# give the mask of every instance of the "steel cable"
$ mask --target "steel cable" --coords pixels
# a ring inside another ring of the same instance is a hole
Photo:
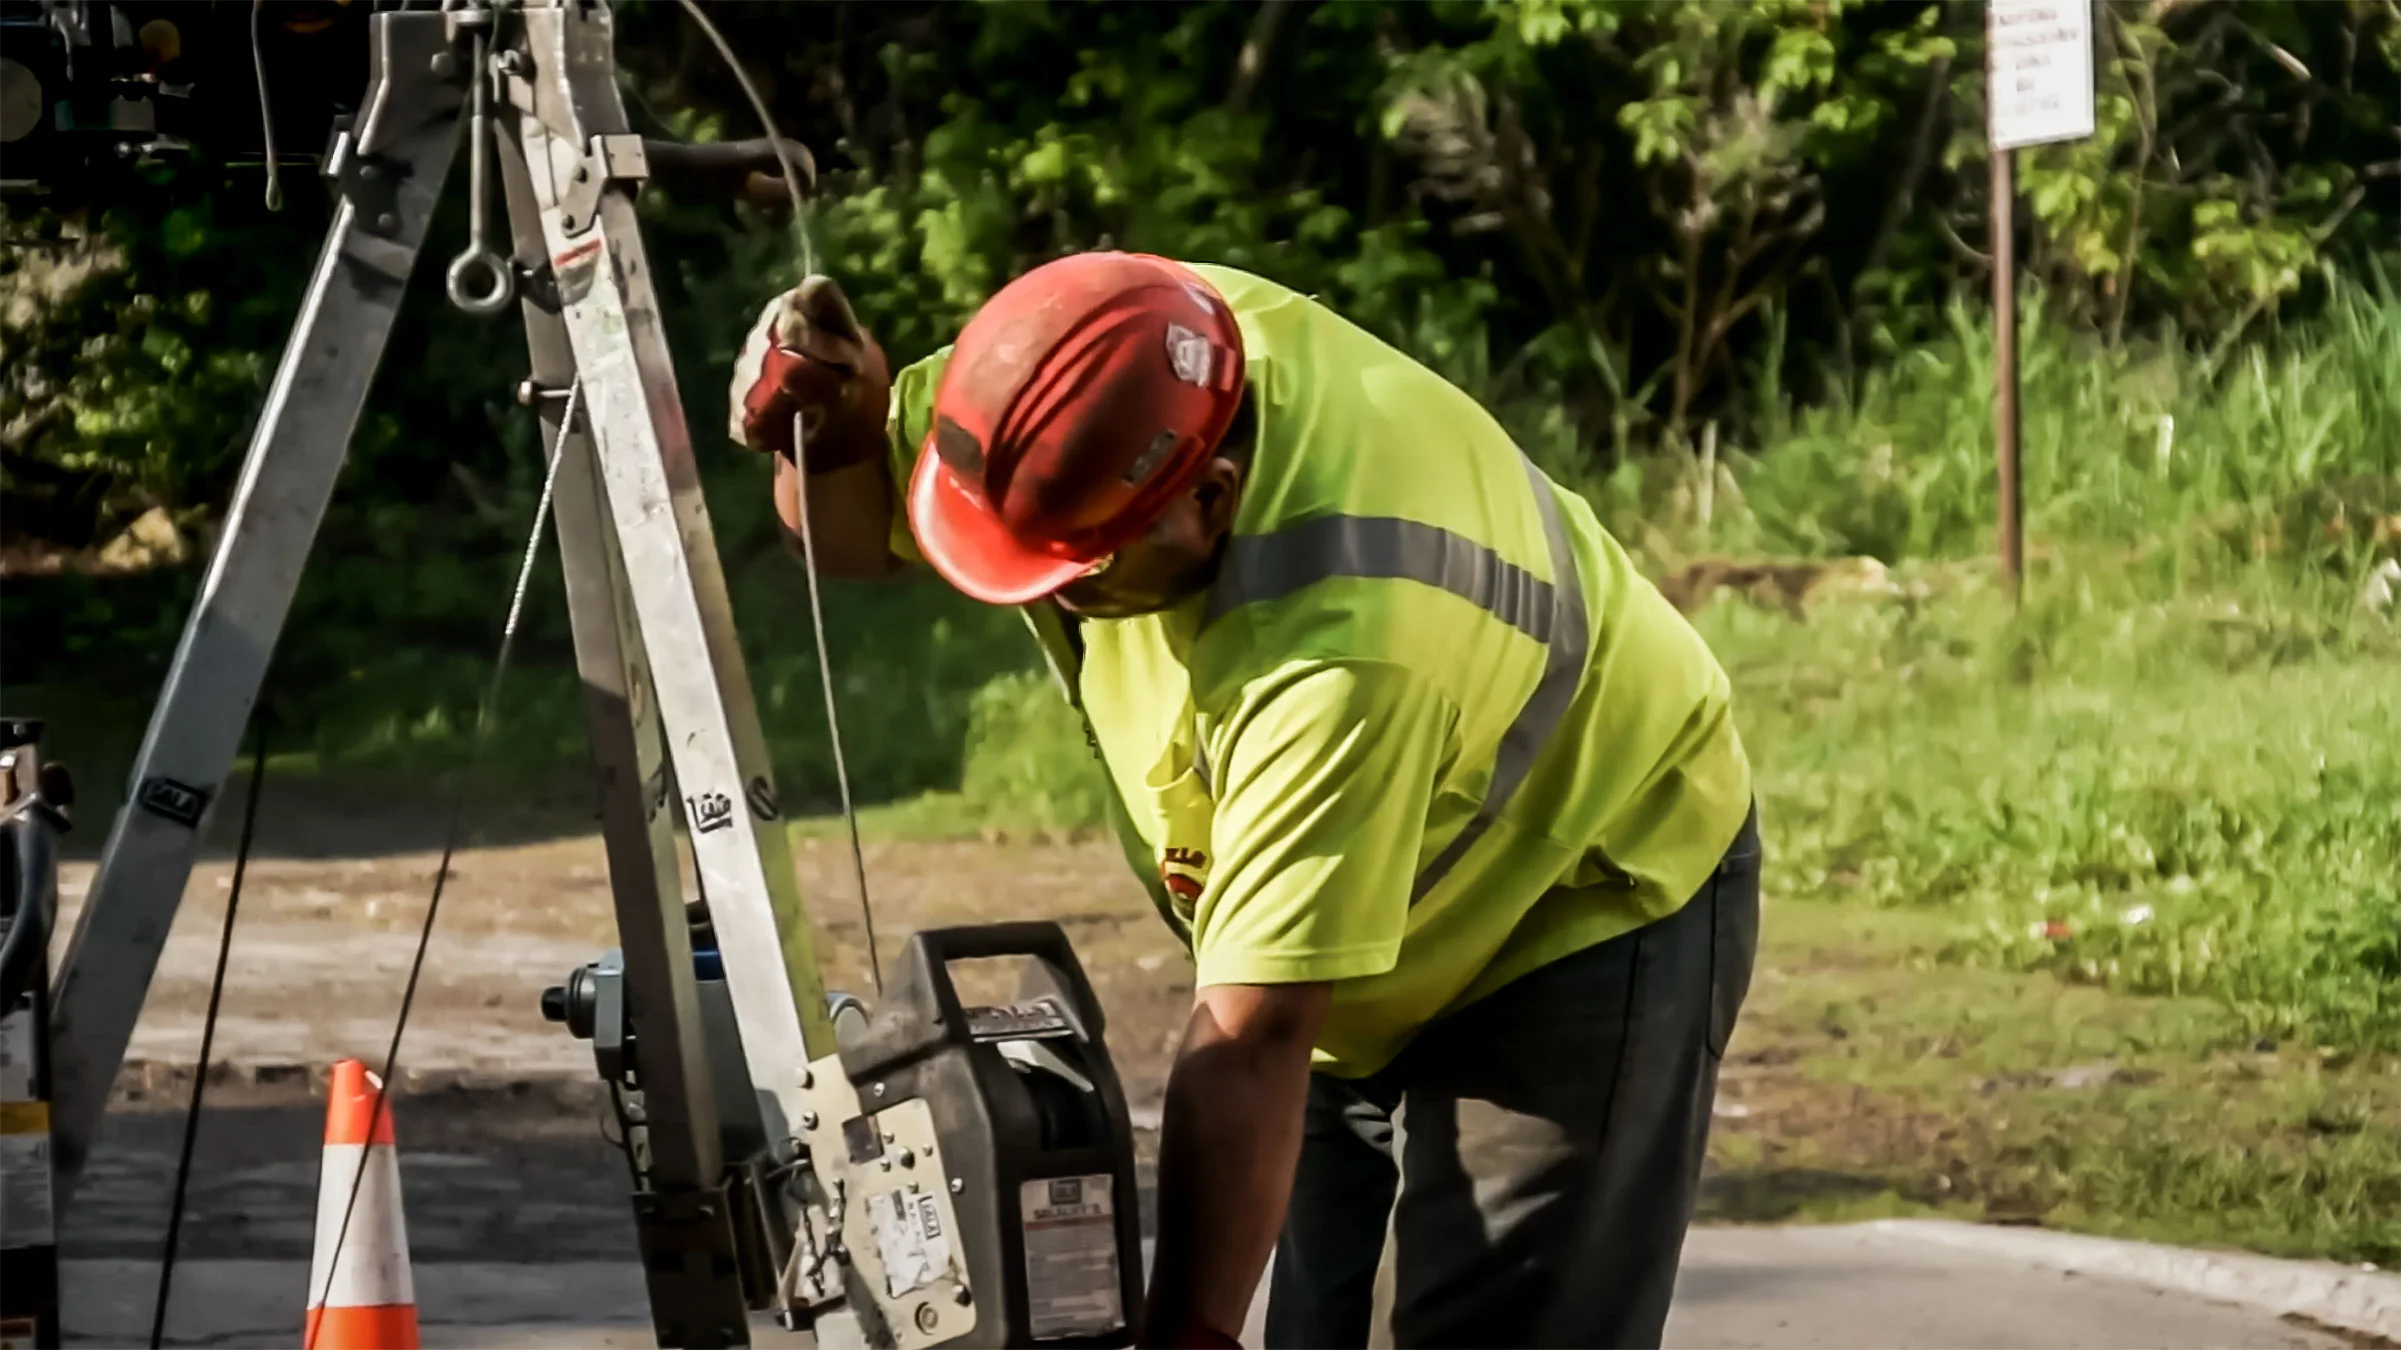
[[[225,914],[205,1013],[195,1072],[177,1164],[156,1292],[149,1343],[153,1350],[161,1348],[188,1187],[232,939],[266,773],[267,753],[266,716],[259,713],[254,738],[252,770],[237,845]]]
[[[481,704],[463,775],[471,780],[489,743],[500,697],[518,633],[531,576],[549,516],[557,477],[567,439],[581,403],[581,377],[570,387],[548,463],[536,513],[519,568],[492,673]],[[380,1121],[395,1077],[399,1053],[464,820],[463,793],[452,792],[443,845],[430,899],[415,947],[396,1020],[368,1116],[371,1137],[374,1122]],[[317,1291],[311,1306],[321,1305],[340,1269],[340,1260],[372,1153],[372,1146],[361,1150],[331,1255],[326,1264],[325,1287]],[[314,1350],[313,1328],[306,1347]]]
[[[821,598],[821,583],[807,501],[807,476],[802,455],[803,421],[797,412],[793,420],[795,467],[799,470],[800,530],[818,668],[823,691],[840,805],[849,841],[873,983],[880,996],[882,984],[869,888],[858,821],[848,778]],[[695,0],[681,0],[682,6],[709,39],[743,91],[777,155],[794,213],[795,228],[801,244],[803,277],[816,272],[815,248],[807,224],[799,174],[771,112],[728,42]]]

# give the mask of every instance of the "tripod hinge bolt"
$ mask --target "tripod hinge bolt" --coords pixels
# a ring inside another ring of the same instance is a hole
[[[801,1123],[804,1131],[814,1131],[819,1125],[819,1116],[813,1111],[804,1111],[801,1116]]]
[[[562,400],[569,396],[570,389],[543,385],[531,379],[525,379],[518,384],[515,395],[517,402],[522,406],[533,407],[543,400]]]
[[[445,51],[436,53],[430,58],[429,69],[435,77],[446,81],[455,77],[458,66],[457,58],[454,53]]]

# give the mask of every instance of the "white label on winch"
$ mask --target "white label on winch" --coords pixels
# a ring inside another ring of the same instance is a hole
[[[935,1194],[920,1190],[896,1189],[867,1196],[868,1216],[882,1262],[889,1297],[898,1297],[930,1283],[950,1272],[951,1247]]]
[[[1027,1181],[1021,1186],[1021,1209],[1031,1330],[1038,1341],[1109,1332],[1124,1326],[1111,1176],[1102,1174]]]

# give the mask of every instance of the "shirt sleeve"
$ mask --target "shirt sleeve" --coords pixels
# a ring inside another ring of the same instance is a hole
[[[893,498],[888,547],[894,556],[915,565],[925,562],[909,527],[906,506],[909,484],[931,425],[934,392],[952,351],[947,346],[899,371],[894,378],[888,421],[888,435]]]
[[[1393,969],[1402,943],[1432,795],[1457,724],[1456,706],[1427,680],[1401,667],[1377,661],[1313,666],[1247,688],[1208,740],[1218,779],[1211,839],[1216,858],[1194,912],[1193,941],[1200,985],[1302,983],[1372,976]]]

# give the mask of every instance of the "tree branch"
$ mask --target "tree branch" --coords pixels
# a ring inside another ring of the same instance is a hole
[[[1262,0],[1236,62],[1235,72],[1224,102],[1226,112],[1237,115],[1244,112],[1261,78],[1291,0]]]

